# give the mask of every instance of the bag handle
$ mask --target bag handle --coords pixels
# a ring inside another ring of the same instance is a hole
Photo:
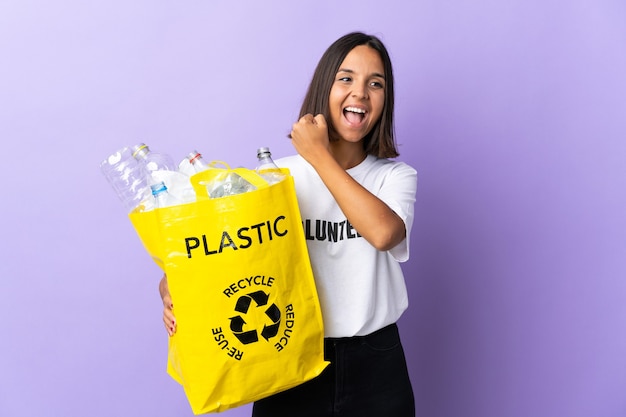
[[[230,172],[233,172],[240,176],[258,189],[264,188],[269,186],[268,182],[256,172],[256,171],[244,168],[239,168],[231,169],[227,163],[222,161],[213,161],[209,164],[211,168],[191,176],[190,180],[198,199],[205,199],[209,198],[208,191],[206,185],[215,180],[221,176],[223,177]],[[218,165],[221,165],[225,168],[218,168]]]

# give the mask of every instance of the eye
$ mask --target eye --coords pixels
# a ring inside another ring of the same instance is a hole
[[[345,82],[350,82],[352,80],[351,77],[345,76],[341,77],[340,78],[339,76],[338,81]]]
[[[384,88],[384,84],[378,81],[372,81],[371,83],[370,81],[370,86],[374,88]]]

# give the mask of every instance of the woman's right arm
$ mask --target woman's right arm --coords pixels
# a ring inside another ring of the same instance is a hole
[[[162,299],[164,308],[163,311],[163,321],[167,331],[170,337],[176,332],[176,322],[175,317],[173,311],[173,305],[167,281],[167,276],[164,274],[159,284],[159,289],[160,295]]]

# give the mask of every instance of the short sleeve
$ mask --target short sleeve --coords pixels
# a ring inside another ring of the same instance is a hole
[[[406,262],[409,258],[409,245],[414,216],[414,207],[416,198],[417,184],[417,171],[410,166],[401,162],[397,162],[391,170],[385,175],[383,183],[377,196],[388,205],[404,222],[406,231],[406,238],[401,242],[389,251],[396,261],[401,262]]]

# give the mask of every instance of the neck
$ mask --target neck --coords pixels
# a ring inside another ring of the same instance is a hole
[[[367,156],[361,142],[357,143],[349,143],[342,141],[330,142],[330,150],[332,155],[339,165],[345,170],[355,167],[363,161]]]

